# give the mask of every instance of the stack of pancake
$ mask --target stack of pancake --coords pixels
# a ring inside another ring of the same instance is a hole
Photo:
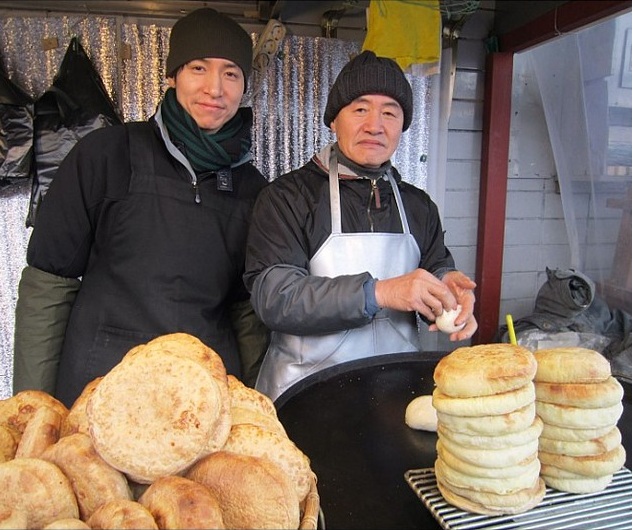
[[[459,348],[440,360],[434,372],[435,387],[432,402],[437,412],[438,426],[437,458],[435,464],[435,473],[439,491],[447,502],[467,511],[487,515],[515,514],[525,512],[539,503],[545,495],[545,484],[539,476],[538,438],[542,430],[542,423],[535,413],[535,391],[533,379],[537,369],[536,361],[531,351],[523,347],[509,344],[488,344]]]
[[[613,474],[624,465],[626,455],[617,423],[623,411],[622,399],[623,389],[619,382],[611,375],[610,362],[599,353],[589,349],[574,347],[561,347],[549,349],[537,350],[534,354],[538,364],[535,380],[537,414],[543,421],[543,431],[539,440],[539,459],[541,463],[541,475],[547,486],[572,493],[589,493],[604,490],[612,480]]]

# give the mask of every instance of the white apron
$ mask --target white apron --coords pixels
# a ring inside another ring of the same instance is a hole
[[[347,361],[390,353],[419,351],[418,332],[414,317],[409,313],[382,308],[370,323],[362,327],[318,335],[299,336],[276,332],[272,333],[270,345],[262,364],[256,385],[257,389],[275,400],[290,386],[311,374],[327,367]],[[403,226],[403,233],[342,233],[337,157],[332,151],[329,162],[329,177],[332,224],[332,233],[310,261],[309,272],[313,275],[333,278],[342,275],[352,275],[367,271],[375,278],[384,279],[401,275],[412,271],[419,266],[420,251],[416,241],[410,232],[399,191],[392,175],[388,174]]]

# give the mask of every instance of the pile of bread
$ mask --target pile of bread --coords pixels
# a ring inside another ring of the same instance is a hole
[[[582,348],[556,348],[533,352],[521,346],[508,344],[488,344],[459,348],[440,360],[434,372],[435,388],[431,399],[437,418],[437,454],[435,469],[438,489],[447,502],[470,512],[489,515],[517,514],[530,510],[544,499],[547,486],[564,491],[579,493],[595,492],[606,488],[626,460],[617,423],[622,412],[622,386],[611,375],[609,362],[598,352]]]
[[[191,335],[179,333],[166,335],[132,349],[109,373],[89,384],[69,410],[51,395],[37,391],[23,391],[0,403],[0,528],[123,528],[297,528],[301,526],[316,528],[315,505],[319,502],[309,458],[288,438],[271,400],[228,374],[218,354]]]
[[[617,423],[623,412],[623,387],[612,375],[609,361],[597,352],[580,348],[555,348],[535,351],[538,367],[535,377],[536,397],[536,412],[543,421],[543,431],[539,440],[539,457],[541,464],[541,475],[547,486],[560,490],[575,493],[586,493],[604,490],[611,483],[614,473],[624,465],[626,454]]]
[[[435,387],[432,403],[437,412],[438,454],[435,467],[438,489],[448,502],[468,511],[493,515],[518,513],[526,511],[540,502],[545,495],[545,485],[539,476],[538,439],[542,429],[542,422],[535,414],[535,390],[533,380],[537,367],[533,354],[524,348],[501,344],[493,344],[459,348],[440,360],[434,372]]]

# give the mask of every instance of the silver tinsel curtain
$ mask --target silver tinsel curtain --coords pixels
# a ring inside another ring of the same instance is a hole
[[[0,21],[0,63],[9,78],[35,99],[42,95],[52,83],[71,38],[77,37],[99,73],[108,92],[126,121],[145,120],[153,114],[166,86],[164,65],[168,50],[169,30],[173,22],[153,23],[149,20],[99,16],[47,16],[7,17]],[[329,88],[342,67],[360,48],[360,43],[334,39],[287,36],[274,60],[266,71],[253,73],[244,102],[254,110],[253,153],[255,164],[269,180],[306,162],[312,154],[335,138],[321,120]],[[14,314],[19,278],[23,267],[30,230],[25,225],[31,186],[31,182],[16,182],[0,189],[0,363],[0,399],[11,396]],[[429,79],[409,76],[414,92],[415,117],[412,126],[403,136],[400,147],[393,161],[407,181],[421,188],[426,188],[431,94]],[[258,35],[252,35],[256,45]]]

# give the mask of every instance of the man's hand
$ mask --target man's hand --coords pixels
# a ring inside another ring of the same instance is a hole
[[[467,323],[460,331],[450,334],[449,339],[452,341],[458,341],[465,340],[471,337],[478,328],[478,324],[473,314],[474,309],[475,297],[474,291],[476,283],[460,271],[452,271],[447,273],[443,276],[442,281],[449,289],[461,307],[461,312],[455,320],[455,325],[459,325],[465,322]],[[428,328],[432,331],[438,330],[434,324]],[[449,310],[455,307],[448,307]]]
[[[431,321],[435,321],[435,316],[441,314],[443,307],[452,308],[456,307],[457,300],[451,291],[448,285],[426,270],[418,268],[411,272],[397,277],[376,281],[376,299],[379,306],[402,311],[417,311]]]
[[[462,307],[462,311],[455,320],[456,326],[466,321],[466,326],[461,330],[450,335],[450,341],[464,340],[471,337],[477,329],[478,325],[473,315],[475,298],[473,289],[477,286],[468,276],[458,271],[447,272],[441,281],[428,271],[418,268],[410,273],[384,280],[377,280],[375,288],[376,299],[379,306],[402,311],[416,311],[432,322],[443,312],[444,308],[448,310],[456,308],[459,303]],[[437,327],[433,324],[428,328],[432,331],[437,331]]]

